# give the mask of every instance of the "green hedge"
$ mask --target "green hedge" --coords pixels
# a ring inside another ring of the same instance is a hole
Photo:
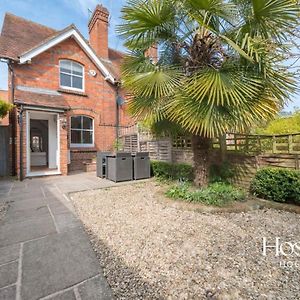
[[[191,165],[182,163],[180,164],[174,164],[166,162],[158,161],[151,161],[152,172],[154,176],[160,179],[169,180],[177,180],[192,181],[193,179],[193,168]]]
[[[275,168],[266,168],[258,171],[255,176],[251,183],[250,190],[253,194],[257,196],[268,200],[272,200],[278,202],[290,202],[300,204],[300,171]]]

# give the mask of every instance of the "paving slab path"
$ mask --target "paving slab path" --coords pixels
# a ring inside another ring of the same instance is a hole
[[[86,300],[95,299],[100,300],[113,299],[112,292],[106,281],[101,268],[80,221],[75,214],[71,203],[68,198],[68,192],[87,190],[113,186],[114,183],[97,178],[93,172],[62,177],[54,177],[27,179],[22,182],[6,180],[0,180],[0,200],[8,201],[8,210],[0,222],[0,299],[5,300],[64,299]]]

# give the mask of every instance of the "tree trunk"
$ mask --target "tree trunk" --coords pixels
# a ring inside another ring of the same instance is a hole
[[[204,187],[208,185],[209,181],[210,158],[211,146],[211,139],[199,136],[193,136],[192,143],[193,147],[194,161],[195,177],[194,182],[196,186],[199,186]]]

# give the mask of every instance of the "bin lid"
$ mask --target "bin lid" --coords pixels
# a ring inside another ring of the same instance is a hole
[[[116,155],[116,157],[132,157],[132,154],[129,152],[117,152]]]
[[[136,157],[148,157],[149,156],[149,152],[137,152],[136,155]]]

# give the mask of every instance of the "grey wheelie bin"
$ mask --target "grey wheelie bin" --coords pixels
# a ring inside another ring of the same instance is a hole
[[[97,152],[97,177],[105,178],[107,173],[107,156],[111,155],[111,153],[109,152]]]
[[[114,182],[129,181],[133,180],[132,156],[131,153],[119,152],[114,156],[108,156],[107,159],[107,179],[114,181]]]
[[[142,179],[150,178],[150,160],[149,153],[147,152],[138,152],[133,159],[134,161],[133,165],[134,171],[134,178],[135,180]]]

